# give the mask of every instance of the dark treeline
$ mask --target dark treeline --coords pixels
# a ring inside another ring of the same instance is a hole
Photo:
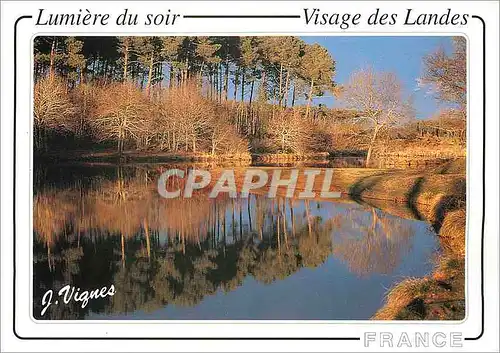
[[[318,44],[307,44],[297,37],[36,37],[35,42],[35,145],[38,152],[51,149],[51,142],[66,143],[67,136],[91,143],[93,150],[98,142],[114,142],[120,154],[126,149],[190,153],[227,154],[237,155],[248,154],[247,150],[300,153],[327,149],[321,144],[329,139],[320,136],[311,144],[311,138],[323,128],[309,123],[318,116],[318,109],[311,109],[313,97],[335,90],[334,76],[335,63],[326,49]],[[299,100],[302,105],[294,110]],[[312,126],[309,133],[305,126]]]
[[[257,99],[272,102],[284,107],[294,105],[298,97],[305,98],[310,106],[311,98],[334,88],[333,78],[335,70],[335,63],[326,49],[318,44],[307,44],[297,37],[286,37],[36,37],[35,42],[35,76],[38,79],[55,73],[65,78],[71,87],[89,81],[110,82],[129,79],[139,82],[141,88],[150,91],[153,87],[165,84],[169,87],[179,86],[191,80],[198,80],[203,87],[204,93],[214,100],[227,101],[230,97],[235,100],[247,100],[251,103]]]

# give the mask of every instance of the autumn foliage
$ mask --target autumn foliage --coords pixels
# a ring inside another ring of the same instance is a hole
[[[455,50],[451,56],[439,50],[424,59],[425,71],[420,83],[433,89],[438,100],[453,105],[430,119],[415,121],[410,97],[395,73],[374,71],[370,68],[354,72],[348,81],[339,86],[334,80],[336,64],[328,50],[320,45],[306,43],[298,37],[285,36],[281,37],[37,37],[35,44],[35,74],[34,105],[35,151],[41,153],[75,149],[105,150],[122,154],[126,151],[180,155],[240,157],[258,154],[303,156],[312,153],[325,152],[366,156],[367,165],[372,154],[386,153],[388,148],[403,145],[432,145],[433,151],[448,147],[465,150],[465,45],[463,40],[455,39]],[[315,106],[312,98],[332,94],[342,107],[327,108],[323,105]]]

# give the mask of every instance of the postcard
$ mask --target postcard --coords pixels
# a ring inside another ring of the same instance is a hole
[[[190,1],[100,2],[10,1],[2,3],[2,346],[9,351],[89,351],[100,350],[135,351],[409,351],[490,351],[498,348],[498,2]]]

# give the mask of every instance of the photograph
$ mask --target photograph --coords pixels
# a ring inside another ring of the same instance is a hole
[[[33,172],[32,313],[35,320],[461,320],[466,317],[465,268],[467,109],[467,38],[461,36],[38,36],[33,39],[33,109],[32,132]]]

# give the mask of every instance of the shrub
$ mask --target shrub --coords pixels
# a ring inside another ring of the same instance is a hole
[[[67,91],[67,86],[63,80],[56,77],[42,78],[35,84],[34,91],[34,107],[35,147],[42,150],[47,148],[47,140],[49,132],[58,133],[63,133],[72,130],[74,123],[73,118],[76,111],[74,104],[71,101]]]
[[[117,141],[118,152],[122,154],[125,141],[129,138],[135,139],[136,143],[146,135],[150,127],[150,113],[149,102],[144,94],[133,83],[127,82],[125,83],[117,83],[101,87],[97,93],[97,105],[95,117],[90,121],[100,140],[107,140],[111,139]]]
[[[286,111],[283,111],[272,119],[271,120],[269,126],[269,136],[278,150],[283,153],[293,152],[294,153],[306,153],[306,144],[308,136],[307,131],[308,130],[304,120],[297,111],[290,114]]]
[[[173,151],[182,150],[195,152],[199,151],[198,142],[204,137],[206,137],[207,129],[211,124],[215,116],[215,104],[202,96],[195,84],[188,84],[181,87],[172,88],[163,92],[162,93],[157,104],[157,113],[154,126],[159,140],[159,149],[163,150],[168,149]]]
[[[81,83],[72,90],[71,94],[71,98],[76,107],[76,117],[73,129],[74,134],[79,137],[84,137],[91,134],[91,125],[90,123],[91,119],[97,115],[96,111],[98,106],[97,97],[99,90],[96,86],[86,83]]]

